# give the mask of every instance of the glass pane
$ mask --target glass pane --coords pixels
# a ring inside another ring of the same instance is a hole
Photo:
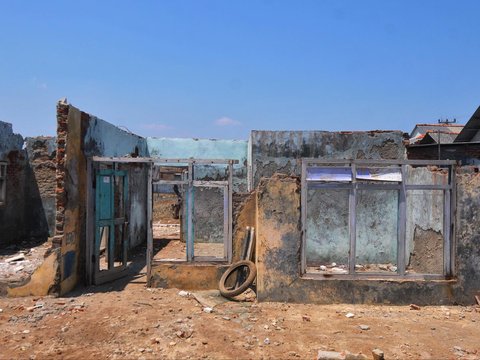
[[[352,182],[352,173],[350,168],[334,167],[309,167],[307,170],[306,180],[311,181],[318,181],[341,182]]]
[[[357,180],[363,180],[375,182],[379,181],[384,182],[401,182],[402,178],[401,169],[398,167],[366,167],[357,169],[357,173],[356,176]]]
[[[355,264],[356,272],[391,273],[395,273],[397,270],[398,208],[399,202],[397,190],[357,190],[356,217],[356,260]]]
[[[153,204],[152,223],[153,237],[154,259],[159,260],[173,259],[176,260],[186,260],[186,245],[185,240],[188,236],[181,231],[187,228],[183,226],[186,218],[185,214],[186,208],[185,204],[186,192],[184,185],[173,185],[155,184],[153,187]]]
[[[334,273],[340,274],[348,272],[349,236],[349,190],[325,189],[309,189],[307,192],[306,237],[306,252],[307,272]]]
[[[406,272],[411,274],[413,273],[428,274],[443,274],[444,254],[444,194],[443,190],[412,190],[407,192],[406,201],[406,212],[407,216],[406,231]]]
[[[194,187],[193,219],[194,239],[194,257],[201,257],[205,256],[219,258],[224,258],[224,187]]]

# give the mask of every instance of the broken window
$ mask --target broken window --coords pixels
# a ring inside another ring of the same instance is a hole
[[[356,160],[322,161],[314,159],[304,159],[302,167],[302,216],[303,238],[302,268],[304,273],[328,276],[340,275],[411,276],[449,277],[453,270],[453,257],[450,252],[453,234],[451,200],[454,190],[452,179],[454,161],[432,162],[410,161],[405,162]]]
[[[4,205],[6,202],[6,186],[7,168],[7,164],[3,162],[0,162],[0,205]]]

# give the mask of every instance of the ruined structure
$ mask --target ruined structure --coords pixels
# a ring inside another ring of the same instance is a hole
[[[32,276],[29,282],[9,286],[10,296],[49,293],[64,294],[80,283],[97,284],[123,276],[130,267],[132,248],[145,244],[148,286],[200,289],[217,288],[219,278],[232,261],[239,259],[246,226],[254,226],[256,235],[257,295],[259,300],[320,303],[338,302],[443,304],[471,303],[480,277],[477,227],[474,220],[480,204],[478,193],[478,168],[458,167],[454,159],[429,160],[411,147],[406,150],[404,134],[398,131],[340,132],[308,131],[252,131],[248,141],[143,138],[114,126],[61,101],[57,106],[56,184],[55,236],[45,262]],[[28,140],[25,154],[39,178],[52,167],[45,156],[51,149],[39,140]],[[50,218],[52,186],[40,185],[39,192],[45,214]],[[11,134],[14,151],[22,154],[21,140]]]

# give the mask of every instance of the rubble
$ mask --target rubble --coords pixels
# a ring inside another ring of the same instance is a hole
[[[383,350],[378,349],[373,349],[372,352],[373,360],[383,360],[385,359]]]

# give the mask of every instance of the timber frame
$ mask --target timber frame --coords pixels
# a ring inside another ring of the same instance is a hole
[[[301,275],[306,278],[329,280],[338,279],[381,278],[421,280],[449,280],[455,275],[455,260],[453,255],[455,247],[455,235],[454,222],[456,207],[456,191],[455,174],[457,161],[451,160],[441,160],[437,161],[421,160],[332,160],[309,158],[302,158],[301,185],[301,206],[302,240],[301,263]],[[306,248],[307,234],[307,190],[312,189],[340,189],[349,190],[349,221],[350,247],[348,257],[348,274],[329,274],[325,276],[321,274],[307,272]],[[389,274],[379,273],[360,273],[355,271],[356,237],[356,209],[357,193],[359,189],[378,190],[397,190],[399,194],[399,203],[397,225],[398,234],[397,239],[397,260],[398,272]],[[444,195],[443,228],[444,243],[443,250],[443,274],[406,274],[406,255],[405,251],[406,241],[406,194],[407,190],[442,190]],[[435,185],[405,184],[408,166],[436,166],[448,169],[448,185]],[[397,168],[401,173],[402,181],[390,184],[381,183],[377,184],[373,183],[365,184],[357,182],[357,170],[358,166],[377,167],[388,167]],[[349,168],[351,175],[351,181],[347,183],[307,180],[308,169],[316,167],[329,168]]]

